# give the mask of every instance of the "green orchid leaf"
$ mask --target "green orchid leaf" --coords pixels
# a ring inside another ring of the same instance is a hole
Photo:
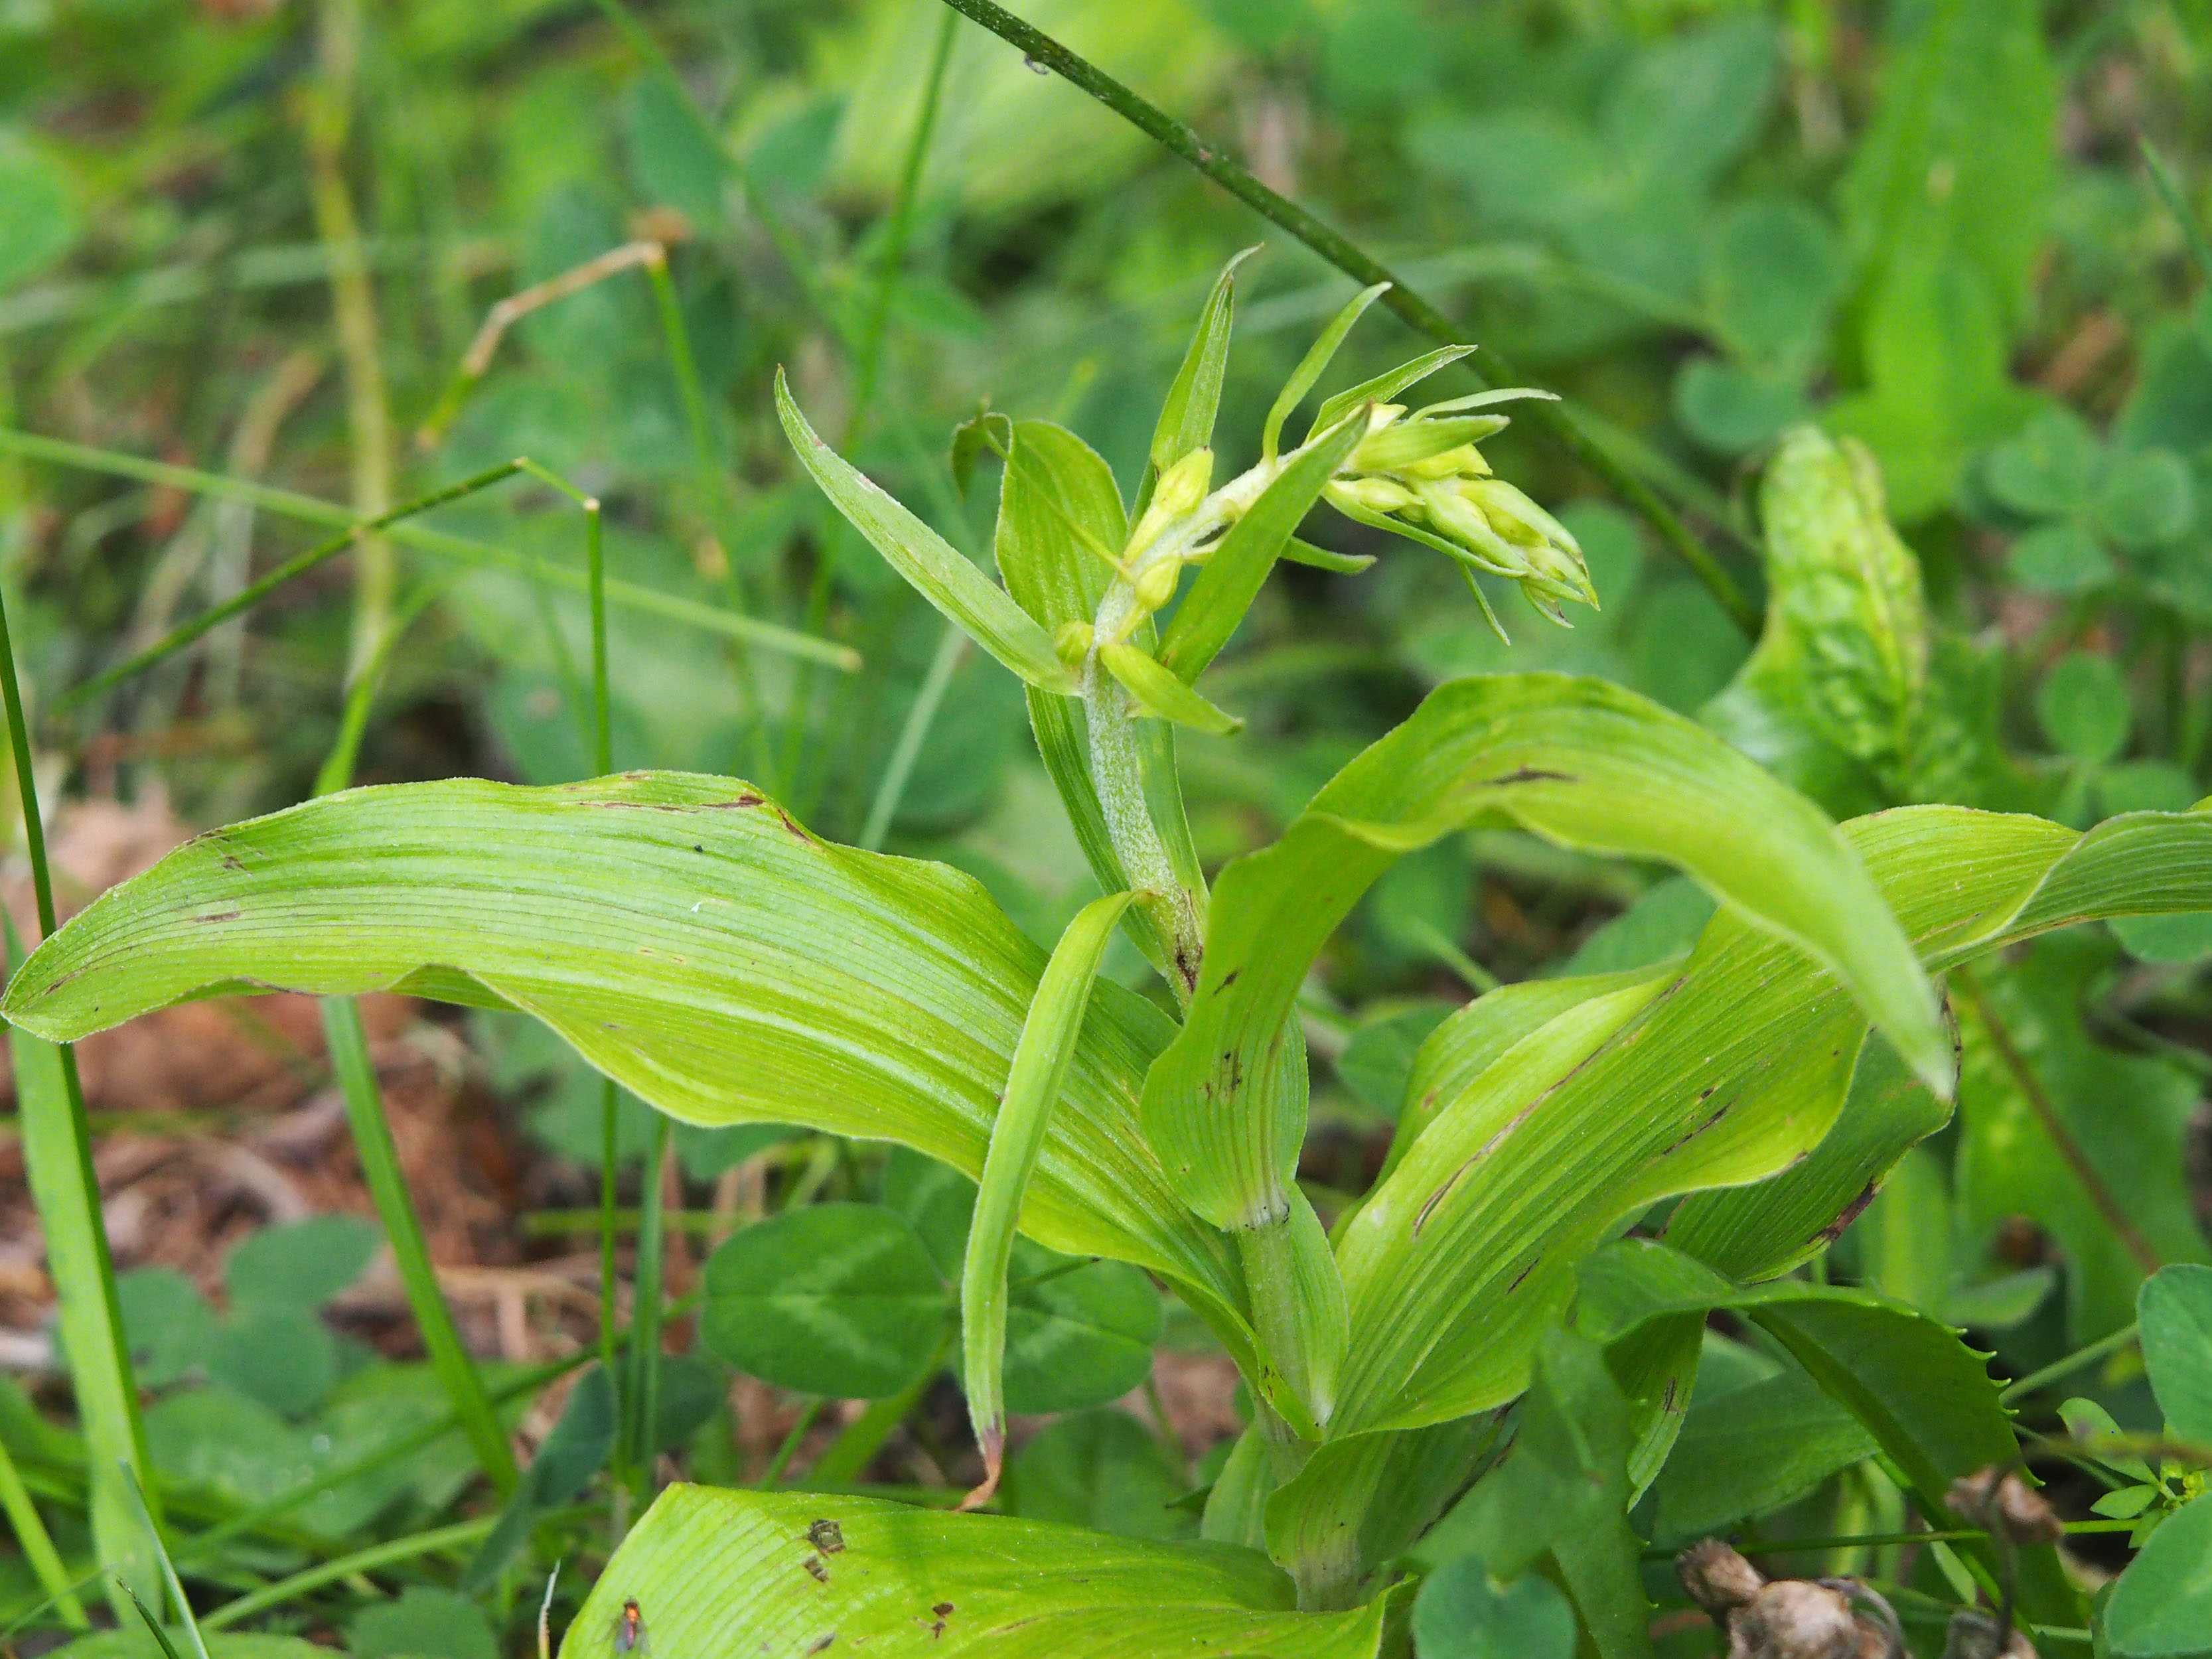
[[[748,785],[702,775],[641,773],[570,786],[532,789],[468,780],[354,790],[202,836],[94,903],[25,963],[0,1010],[26,1030],[82,1034],[196,995],[276,988],[343,995],[384,988],[532,1012],[623,1087],[683,1121],[709,1126],[772,1121],[905,1144],[975,1176],[981,1169],[998,1097],[1045,960],[970,878],[944,867],[825,845]],[[1110,983],[1094,990],[1063,1099],[1053,1116],[1024,1208],[1024,1228],[1054,1249],[1133,1261],[1178,1284],[1237,1348],[1240,1288],[1231,1248],[1185,1213],[1139,1133],[1130,1106],[1139,1078],[1173,1030],[1164,1015]]]
[[[960,1282],[963,1370],[970,1419],[987,1464],[982,1496],[996,1486],[1004,1452],[1007,1283],[1018,1218],[1052,1114],[1066,1085],[1099,963],[1132,896],[1125,891],[1092,901],[1071,921],[1048,961],[1018,1041],[979,1183]]]
[[[1472,343],[1441,347],[1325,399],[1308,434],[1307,442],[1354,410],[1369,403],[1389,404],[1399,394],[1445,367],[1474,353],[1478,348]]]
[[[1243,728],[1243,720],[1215,707],[1159,660],[1127,641],[1108,641],[1097,646],[1098,658],[1138,705],[1140,713],[1215,735],[1230,735]]]
[[[2196,1498],[2160,1525],[2116,1583],[2104,1610],[2104,1630],[2117,1659],[2166,1659],[2169,1656],[2199,1655],[2204,1650],[2204,1638],[2212,1623],[2212,1494]]]
[[[1259,249],[1255,244],[1233,256],[1218,276],[1201,312],[1187,352],[1164,400],[1148,452],[1150,473],[1155,477],[1196,450],[1210,447],[1225,373],[1225,363],[1233,322],[1235,273],[1239,264]]]
[[[1270,462],[1276,457],[1283,424],[1323,374],[1346,336],[1365,310],[1391,286],[1387,281],[1360,290],[1332,319],[1291,374],[1268,412],[1262,430],[1262,455]]]
[[[2197,1444],[2212,1444],[2212,1267],[2185,1264],[2165,1267],[2143,1285],[2139,1301],[2143,1357],[2157,1400],[2173,1434]]]
[[[1364,419],[1352,418],[1309,447],[1268,485],[1257,501],[1239,518],[1208,558],[1169,627],[1160,653],[1160,661],[1185,684],[1193,683],[1227,642],[1322,489],[1358,445],[1364,429]]]
[[[617,1636],[625,1601],[637,1602],[654,1650],[698,1659],[752,1659],[763,1650],[788,1654],[908,1647],[947,1659],[1152,1659],[1166,1653],[1267,1654],[1273,1659],[1377,1659],[1395,1597],[1340,1613],[1296,1613],[1290,1581],[1257,1553],[1227,1546],[1115,1538],[1085,1528],[986,1516],[950,1516],[859,1497],[737,1491],[680,1485],[666,1489],[608,1563],[562,1644],[562,1659],[617,1659]]]
[[[950,1312],[949,1292],[921,1239],[904,1217],[880,1206],[838,1202],[805,1206],[744,1229],[719,1247],[706,1266],[701,1340],[710,1352],[763,1381],[801,1394],[833,1398],[884,1398],[898,1394],[922,1376]]]
[[[806,422],[779,369],[775,388],[778,410],[787,436],[803,465],[836,508],[930,604],[1003,665],[1034,687],[1071,696],[1079,689],[1075,675],[1055,654],[1050,636],[969,562],[923,522],[830,448]]]
[[[1596,680],[1528,675],[1474,678],[1440,687],[1407,722],[1364,753],[1325,787],[1275,846],[1228,866],[1216,891],[1200,982],[1182,1032],[1147,1075],[1141,1121],[1188,1204],[1218,1227],[1252,1227],[1279,1215],[1304,1127],[1304,1094],[1275,1086],[1285,1020],[1310,963],[1360,893],[1400,855],[1477,821],[1514,823],[1570,845],[1677,861],[1759,924],[1835,964],[1926,1072],[1948,1081],[1950,1061],[1924,975],[1844,841],[1818,811],[1694,726],[1618,687]]]
[[[1338,1237],[1354,1334],[1333,1432],[1439,1421],[1504,1402],[1524,1387],[1536,1335],[1572,1286],[1565,1263],[1593,1249],[1622,1217],[1672,1194],[1729,1188],[1681,1205],[1668,1237],[1743,1278],[1778,1273],[1829,1241],[1903,1151],[1942,1121],[1940,1102],[1873,1073],[1833,1152],[1822,1145],[1848,1100],[1867,1024],[1833,977],[1785,944],[1723,911],[1685,964],[1664,970],[1648,1002],[1593,1052],[1575,1040],[1577,1019],[1602,1025],[1603,1004],[1584,1012],[1585,987],[1492,994],[1438,1030],[1417,1066],[1407,1115],[1422,1122]],[[1916,806],[1852,822],[1844,831],[1929,967],[1941,969],[2040,933],[2124,908],[2133,915],[2201,908],[2212,888],[2212,814],[2130,814],[2081,836],[2032,817]],[[1560,1029],[1510,1018],[1516,1000],[1555,995]],[[1463,1032],[1469,1066],[1455,1074],[1442,1061]],[[1492,1021],[1496,1048],[1486,1056],[1481,1027]],[[1652,1374],[1653,1404],[1667,1378]]]

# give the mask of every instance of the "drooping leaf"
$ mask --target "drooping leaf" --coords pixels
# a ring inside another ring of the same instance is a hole
[[[1054,653],[1051,638],[998,587],[933,531],[829,447],[805,421],[779,370],[776,383],[777,408],[787,435],[799,459],[837,509],[928,602],[1011,671],[1037,689],[1068,695],[1078,690],[1074,674]]]
[[[694,1123],[773,1121],[904,1143],[971,1173],[980,1171],[999,1091],[1045,958],[968,877],[946,869],[818,842],[757,791],[731,780],[640,773],[588,784],[537,789],[465,781],[351,791],[201,837],[84,911],[13,981],[0,1011],[27,1027],[83,1032],[216,989],[287,988],[344,995],[393,986],[472,1004],[521,1007],[551,1025],[594,1065],[652,1103]],[[1164,1016],[1118,986],[1094,991],[1066,1095],[1054,1115],[1023,1213],[1025,1229],[1054,1248],[1132,1261],[1176,1281],[1236,1344],[1237,1269],[1228,1245],[1183,1212],[1136,1128],[1128,1095],[1171,1030]]]
[[[1342,1231],[1340,1248],[1355,1334],[1334,1431],[1434,1421],[1502,1403],[1524,1387],[1535,1338],[1570,1288],[1569,1268],[1621,1218],[1672,1193],[1753,1183],[1815,1153],[1842,1107],[1864,1024],[1830,975],[1724,912],[1644,1011],[1592,1054],[1565,1044],[1557,1070],[1538,1066],[1467,1084],[1460,1115],[1430,1121]],[[1931,968],[1940,969],[2049,929],[2124,908],[2132,913],[2202,908],[2212,889],[2212,814],[2137,814],[2081,836],[2033,818],[1930,807],[1900,809],[1851,823],[1845,831]],[[1772,1273],[1819,1246],[1870,1182],[1930,1127],[1933,1105],[1912,1096],[1890,1108],[1875,1094],[1848,1158],[1811,1157],[1805,1182],[1783,1176],[1771,1212],[1759,1210],[1760,1186],[1719,1194],[1706,1249],[1743,1273]]]
[[[986,1461],[985,1493],[996,1484],[1004,1444],[1003,1370],[1006,1351],[1007,1280],[1018,1214],[1054,1110],[1064,1089],[1098,965],[1132,896],[1124,891],[1091,902],[1071,921],[1046,966],[1016,1047],[979,1182],[960,1281],[963,1375],[971,1421]]]
[[[1185,684],[1192,683],[1224,647],[1248,611],[1273,567],[1323,488],[1361,439],[1364,422],[1352,418],[1305,452],[1271,483],[1257,501],[1239,518],[1206,561],[1170,625],[1161,647],[1160,661]]]
[[[1384,282],[1360,290],[1330,321],[1291,374],[1270,409],[1262,428],[1262,454],[1267,460],[1274,459],[1283,424],[1315,385],[1358,319],[1391,285]]]
[[[948,1291],[919,1237],[903,1218],[879,1206],[827,1202],[790,1210],[738,1232],[716,1250],[705,1268],[702,1340],[716,1356],[779,1387],[817,1396],[881,1398],[896,1395],[917,1379],[931,1358],[949,1311]]]
[[[1007,1659],[1148,1659],[1178,1651],[1269,1655],[1273,1659],[1376,1659],[1391,1598],[1341,1613],[1296,1613],[1289,1581],[1256,1553],[1225,1546],[1114,1539],[1088,1528],[987,1516],[949,1516],[859,1497],[732,1491],[680,1485],[669,1487],[622,1544],[568,1632],[561,1659],[615,1659],[616,1629],[624,1601],[639,1602],[655,1649],[697,1659],[753,1659],[762,1647],[796,1654],[904,1644],[946,1659],[987,1654]]]
[[[1830,823],[1740,756],[1658,708],[1603,682],[1529,675],[1471,678],[1439,688],[1413,717],[1339,774],[1275,846],[1231,863],[1217,886],[1200,986],[1182,1033],[1148,1073],[1142,1109],[1144,1128],[1188,1204],[1219,1227],[1250,1226],[1279,1213],[1304,1125],[1304,1096],[1276,1085],[1285,1017],[1310,962],[1363,890],[1401,854],[1486,817],[1534,830],[1565,844],[1672,859],[1754,919],[1838,967],[1923,1070],[1947,1079],[1951,1060],[1935,1024],[1932,993],[1866,877]]]

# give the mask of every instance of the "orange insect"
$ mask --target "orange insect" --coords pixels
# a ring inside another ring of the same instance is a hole
[[[646,1629],[639,1603],[634,1598],[624,1601],[619,1618],[615,1644],[617,1653],[644,1659],[648,1650]]]

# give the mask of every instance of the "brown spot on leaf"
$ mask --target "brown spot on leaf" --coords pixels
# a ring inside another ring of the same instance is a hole
[[[821,1557],[817,1555],[810,1555],[803,1564],[807,1573],[819,1583],[825,1583],[829,1582],[829,1572]]]
[[[1577,780],[1571,775],[1524,765],[1510,773],[1484,781],[1482,787],[1500,786],[1547,781],[1573,782]]]
[[[218,923],[239,919],[243,913],[236,908],[196,916],[191,919],[197,923]]]
[[[1876,1183],[1870,1182],[1817,1237],[1825,1243],[1833,1243],[1869,1206],[1876,1194]]]
[[[820,1638],[805,1650],[808,1656],[818,1654],[829,1649],[836,1641],[836,1632],[831,1632]]]

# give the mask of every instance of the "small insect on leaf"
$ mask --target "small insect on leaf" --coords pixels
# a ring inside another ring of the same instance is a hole
[[[824,1554],[832,1554],[842,1552],[846,1547],[841,1528],[836,1521],[829,1519],[817,1519],[811,1523],[806,1533],[808,1541]]]
[[[644,1659],[649,1651],[647,1635],[640,1605],[634,1598],[624,1601],[618,1619],[615,1645],[617,1653]]]

